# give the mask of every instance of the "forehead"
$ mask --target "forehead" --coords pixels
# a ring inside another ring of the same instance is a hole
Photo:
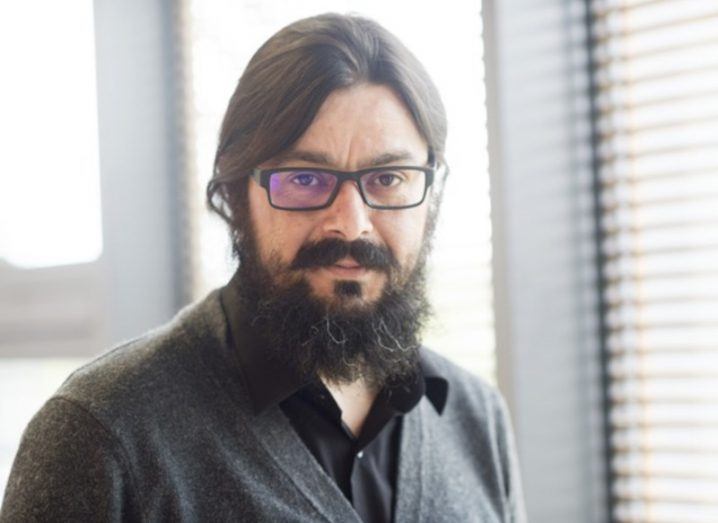
[[[275,158],[273,163],[279,164],[294,163],[298,161],[335,167],[357,169],[370,166],[392,163],[426,163],[428,147],[407,107],[395,92],[387,86],[372,84],[361,84],[332,92],[321,106],[310,126],[291,148]]]

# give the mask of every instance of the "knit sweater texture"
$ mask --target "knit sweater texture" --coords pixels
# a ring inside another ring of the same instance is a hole
[[[0,518],[0,523],[62,521],[223,522],[228,521],[361,522],[354,508],[314,458],[277,405],[258,415],[254,415],[233,348],[227,343],[227,323],[217,290],[200,302],[183,309],[170,323],[107,353],[74,372],[31,421],[24,434],[5,492]],[[496,389],[427,348],[420,349],[449,381],[449,396],[441,417],[425,396],[403,419],[394,520],[398,522],[525,522],[521,487],[511,426],[503,400]]]

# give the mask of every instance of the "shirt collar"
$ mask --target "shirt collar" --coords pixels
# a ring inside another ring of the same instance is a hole
[[[268,358],[259,338],[250,324],[248,317],[241,302],[237,288],[239,274],[235,274],[228,284],[220,290],[220,299],[229,327],[229,343],[239,361],[239,369],[247,388],[255,414],[260,414],[270,407],[279,403],[307,385],[312,381],[303,378],[291,368],[279,361]],[[442,413],[447,400],[448,390],[448,382],[425,356],[423,348],[419,352],[420,376],[412,383],[393,388],[387,391],[387,397],[392,407],[399,413],[406,413],[418,403],[422,396],[426,395],[438,413]]]

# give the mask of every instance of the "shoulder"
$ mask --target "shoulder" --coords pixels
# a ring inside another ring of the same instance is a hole
[[[140,481],[148,481],[147,470],[163,455],[183,446],[189,432],[205,429],[205,423],[215,428],[208,419],[213,413],[217,417],[236,405],[222,398],[216,375],[217,370],[226,367],[222,350],[225,346],[226,324],[216,290],[204,300],[184,309],[168,324],[112,349],[74,372],[33,418],[24,433],[9,480],[2,512],[12,520],[59,520],[86,521],[139,519]],[[43,516],[27,518],[28,514]]]
[[[129,420],[145,419],[148,414],[170,411],[208,384],[207,354],[219,354],[221,348],[224,322],[219,316],[222,312],[216,290],[206,298],[180,311],[169,323],[114,348],[73,372],[52,398],[71,402],[89,413],[101,422],[116,425]]]
[[[128,519],[140,520],[137,491],[126,456],[114,437],[85,409],[61,398],[53,398],[47,402],[26,428],[9,477],[0,514],[0,521],[91,521]]]
[[[506,519],[510,521],[525,521],[525,510],[523,506],[523,495],[515,441],[511,419],[505,400],[499,390],[484,379],[470,372],[431,350],[425,350],[423,356],[436,373],[448,380],[448,396],[445,410],[442,416],[446,423],[444,435],[445,439],[458,439],[459,443],[456,448],[460,448],[463,455],[474,453],[477,462],[483,463],[484,475],[488,466],[494,469],[494,476],[502,488],[505,504]]]
[[[496,387],[483,378],[458,365],[446,357],[433,350],[422,346],[422,363],[432,373],[448,381],[448,392],[449,400],[456,407],[473,404],[479,406],[498,401],[501,395]]]
[[[506,403],[500,391],[485,379],[456,364],[444,356],[423,346],[422,351],[423,363],[436,375],[446,379],[448,386],[446,404],[443,415],[449,423],[458,423],[465,427],[473,427],[473,430],[479,430],[493,439],[504,439],[511,430],[511,423]]]

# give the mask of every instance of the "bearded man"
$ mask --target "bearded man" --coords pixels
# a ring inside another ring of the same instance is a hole
[[[444,156],[447,119],[437,91],[421,64],[396,38],[372,20],[331,14],[300,20],[277,32],[255,53],[232,96],[222,126],[213,177],[207,189],[209,205],[228,222],[240,267],[228,285],[180,312],[170,324],[111,351],[73,374],[29,424],[11,474],[2,512],[2,521],[407,521],[524,521],[523,503],[510,422],[498,391],[420,344],[421,329],[430,312],[425,293],[425,266],[447,169]]]

